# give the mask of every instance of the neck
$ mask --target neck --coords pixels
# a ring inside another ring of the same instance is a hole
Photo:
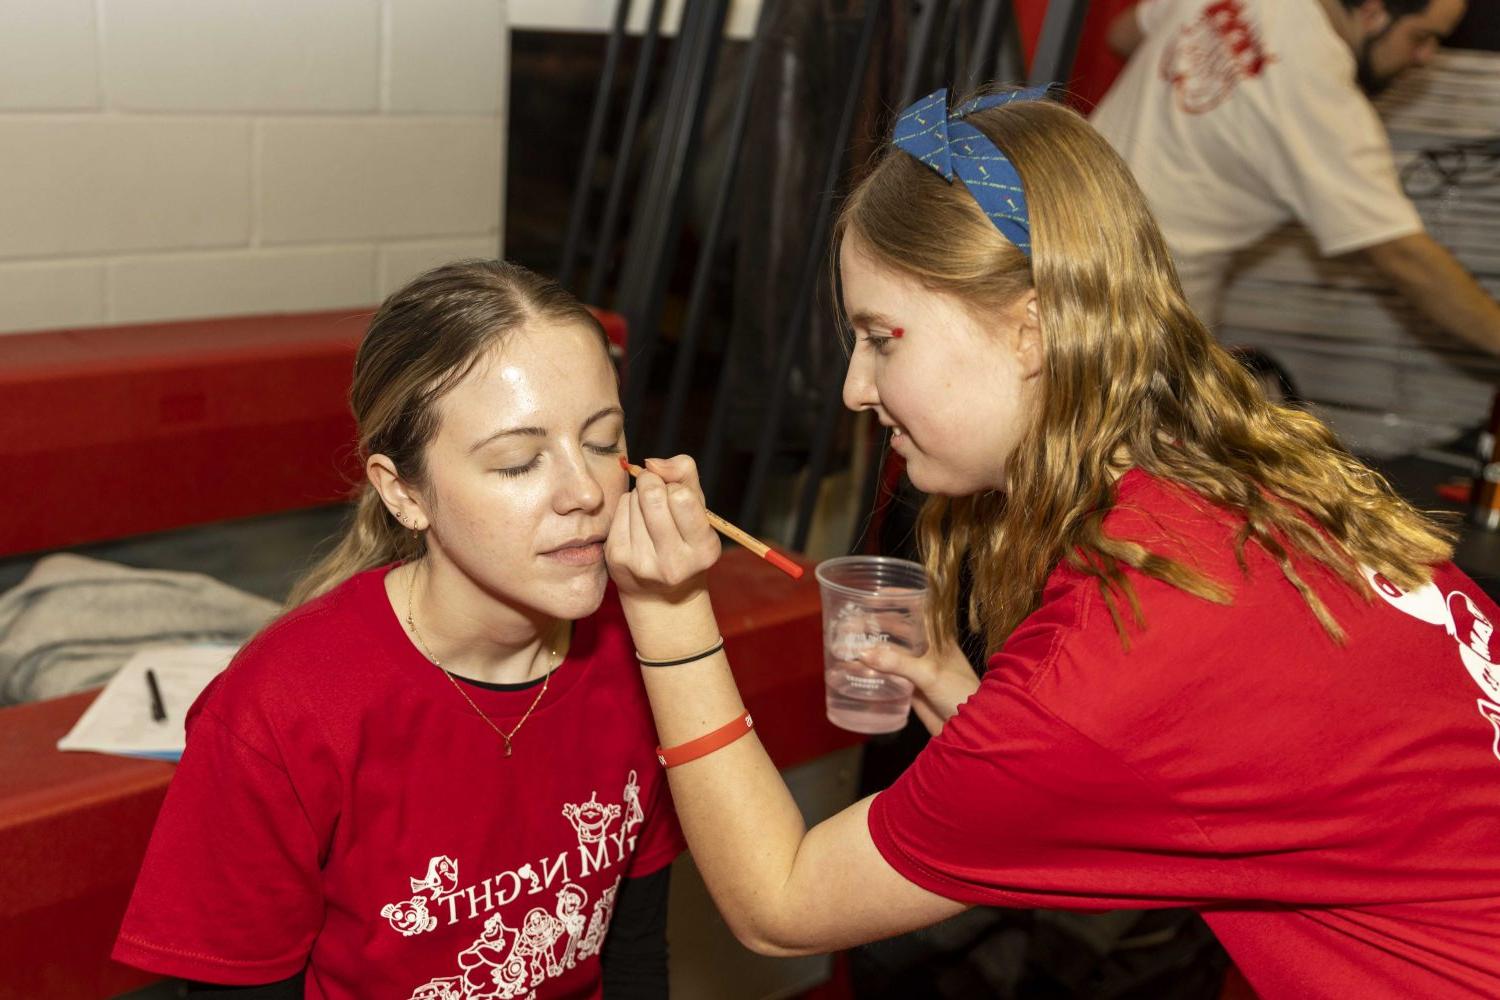
[[[1355,13],[1338,0],[1318,0],[1335,32],[1357,56],[1363,39]]]
[[[515,684],[539,678],[557,666],[565,650],[569,623],[526,609],[515,608],[494,598],[439,554],[430,552],[421,559],[391,571],[386,578],[387,595],[404,625],[409,614],[416,634],[408,634],[419,653],[456,675],[490,683]]]

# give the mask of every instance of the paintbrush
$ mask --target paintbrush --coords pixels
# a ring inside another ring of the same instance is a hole
[[[794,561],[775,551],[771,547],[720,516],[711,511],[706,511],[707,517],[710,523],[719,533],[737,543],[782,571],[794,579],[800,579],[804,573],[804,569]],[[638,476],[648,470],[630,463],[621,455],[620,465],[632,476]]]

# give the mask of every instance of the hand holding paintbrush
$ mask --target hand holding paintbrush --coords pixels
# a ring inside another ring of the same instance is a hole
[[[771,547],[720,516],[710,511],[706,511],[707,518],[712,527],[721,534],[742,546],[794,579],[800,579],[804,572],[802,567],[787,557],[775,551]],[[647,470],[631,463],[622,455],[619,464],[632,476],[638,476]]]

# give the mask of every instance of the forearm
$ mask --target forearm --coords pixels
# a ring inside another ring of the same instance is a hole
[[[1492,354],[1500,355],[1500,306],[1447,250],[1425,233],[1417,233],[1368,248],[1365,253],[1371,261],[1423,315],[1450,334]]]
[[[694,860],[727,923],[741,941],[761,951],[778,951],[788,935],[782,929],[797,905],[787,891],[797,851],[807,831],[802,817],[780,775],[752,730],[751,734],[703,758],[670,769],[668,774],[678,818],[692,847]],[[745,711],[725,654],[721,653],[681,667],[645,668],[643,672],[662,746],[683,744],[729,722]],[[676,604],[627,601],[624,607],[641,656],[668,659],[709,647],[719,631],[707,593],[701,591]]]
[[[962,910],[964,905],[919,887],[896,871],[875,847],[869,825],[870,800],[855,804],[809,831],[778,772],[752,730],[727,745],[668,769],[668,777],[678,817],[703,878],[731,929],[743,943],[765,954],[811,954],[874,940],[940,920]],[[678,660],[714,646],[719,631],[703,579],[720,554],[719,542],[707,519],[692,460],[681,456],[670,460],[647,460],[653,470],[636,471],[637,487],[615,512],[606,553],[636,648],[645,659]],[[642,668],[661,744],[674,748],[739,720],[745,711],[723,650],[681,665]]]

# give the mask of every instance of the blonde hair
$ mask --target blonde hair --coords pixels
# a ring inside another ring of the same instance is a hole
[[[424,273],[386,299],[372,320],[356,356],[350,402],[357,425],[360,458],[380,453],[390,458],[404,481],[420,488],[425,482],[424,450],[439,428],[437,403],[500,338],[536,317],[586,326],[597,333],[602,350],[609,350],[606,336],[597,319],[559,284],[517,265],[496,259],[453,262]],[[423,541],[397,523],[368,481],[360,487],[351,519],[337,547],[303,576],[293,588],[287,606],[294,607],[329,590],[355,574],[386,563],[412,559],[423,553]]]
[[[1122,611],[1127,606],[1137,627],[1146,624],[1125,567],[1219,604],[1232,603],[1231,587],[1133,542],[1105,535],[1102,524],[1114,502],[1119,457],[1243,516],[1235,553],[1243,571],[1247,543],[1265,550],[1334,641],[1344,640],[1342,628],[1293,564],[1294,552],[1327,566],[1353,589],[1368,595],[1361,564],[1408,588],[1429,580],[1432,565],[1451,557],[1453,536],[1399,498],[1383,478],[1348,453],[1321,422],[1306,412],[1272,404],[1187,306],[1163,239],[1125,163],[1080,116],[1055,102],[1016,102],[968,116],[1016,164],[1029,206],[1033,256],[1029,259],[998,232],[960,183],[950,184],[905,153],[890,148],[845,201],[834,239],[853,232],[872,259],[962,301],[979,319],[1035,288],[1044,344],[1042,384],[1033,421],[1007,463],[1007,492],[927,500],[919,519],[919,539],[934,591],[932,631],[943,638],[953,635],[960,573],[966,559],[974,580],[968,617],[992,654],[1038,602],[1045,579],[1060,562],[1096,578],[1123,643],[1129,644]]]

